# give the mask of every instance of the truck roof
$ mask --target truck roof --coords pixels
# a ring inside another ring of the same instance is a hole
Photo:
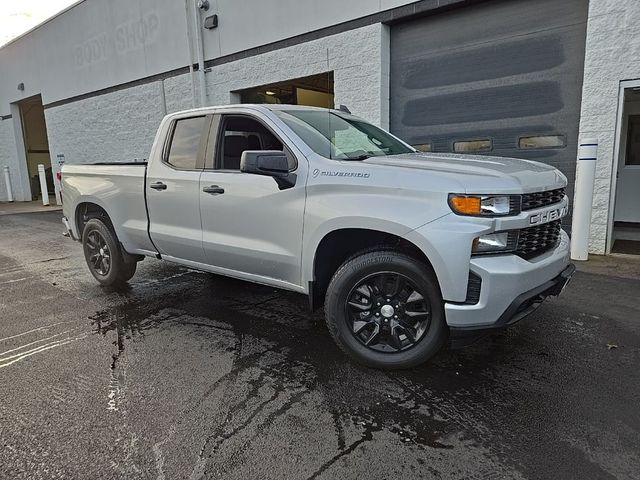
[[[328,109],[328,108],[288,104],[230,104],[226,105],[219,105],[188,109],[176,112],[173,112],[169,115],[178,115],[188,113],[194,113],[207,112],[215,110],[221,110],[243,108],[248,108],[263,111],[290,110],[310,110],[341,113],[341,114],[345,114],[346,112],[336,109]]]

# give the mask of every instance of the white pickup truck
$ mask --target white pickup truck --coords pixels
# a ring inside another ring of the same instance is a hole
[[[312,308],[324,306],[329,331],[341,349],[361,363],[382,368],[408,368],[430,359],[449,338],[457,345],[516,322],[534,310],[546,296],[559,294],[575,270],[569,261],[568,235],[561,229],[561,219],[567,214],[566,177],[553,167],[532,161],[484,156],[420,153],[394,136],[344,111],[285,105],[233,105],[184,111],[166,116],[160,125],[147,163],[67,165],[62,169],[63,221],[67,235],[82,242],[89,270],[100,283],[110,286],[128,281],[135,273],[136,263],[148,255],[198,269],[307,294]]]

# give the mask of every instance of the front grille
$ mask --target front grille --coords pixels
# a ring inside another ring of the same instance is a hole
[[[565,195],[565,188],[560,188],[558,189],[548,191],[531,193],[522,195],[522,203],[521,210],[524,211],[548,206],[562,201]]]
[[[541,254],[555,247],[559,241],[561,228],[561,219],[548,223],[522,229],[519,233],[517,246],[515,253],[523,258],[531,258]]]

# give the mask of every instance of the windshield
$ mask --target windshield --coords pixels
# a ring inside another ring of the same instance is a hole
[[[413,149],[381,129],[358,118],[350,115],[327,111],[313,110],[275,110],[274,113],[279,117],[315,152],[330,159],[347,160],[360,160],[370,157],[414,153]]]

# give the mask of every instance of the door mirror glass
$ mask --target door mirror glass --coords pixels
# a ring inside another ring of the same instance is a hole
[[[241,172],[276,177],[285,177],[289,175],[289,162],[285,152],[276,150],[244,150],[241,156],[240,165]]]

